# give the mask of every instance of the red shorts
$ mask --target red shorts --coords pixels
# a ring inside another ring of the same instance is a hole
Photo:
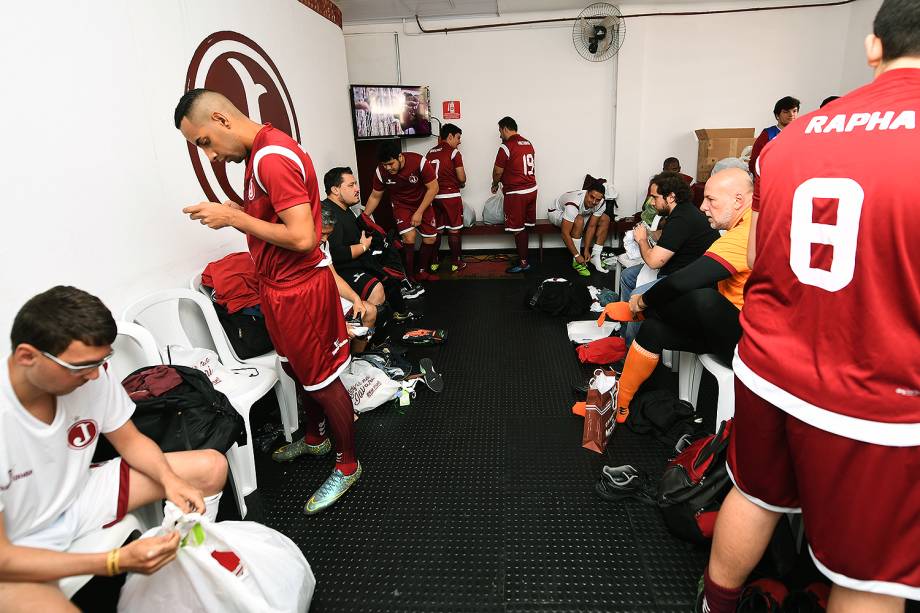
[[[459,195],[454,197],[444,198],[439,197],[434,200],[433,205],[438,231],[450,230],[459,230],[463,228],[463,208],[462,199]]]
[[[752,502],[766,509],[782,512],[801,510],[812,556],[820,570],[835,583],[855,590],[878,592],[911,599],[920,599],[920,491],[916,478],[920,471],[920,447],[890,447],[861,442],[818,429],[789,415],[755,394],[736,378],[735,383],[735,423],[728,453],[728,464],[735,486]]]
[[[437,236],[437,232],[434,208],[433,206],[427,207],[423,213],[422,222],[418,227],[413,227],[410,220],[418,208],[412,207],[397,206],[393,208],[393,214],[397,229],[400,235],[404,234],[410,231],[415,230],[424,237],[428,238]]]
[[[349,341],[338,292],[329,267],[319,267],[292,281],[277,283],[260,277],[261,307],[269,335],[279,356],[290,364],[297,377],[299,384],[309,391],[323,388],[335,381],[350,361]]]
[[[504,197],[504,204],[505,230],[511,232],[518,232],[523,230],[527,227],[535,227],[536,217],[537,190],[526,194],[506,194]]]

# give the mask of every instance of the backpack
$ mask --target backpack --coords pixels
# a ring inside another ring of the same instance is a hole
[[[269,336],[263,315],[258,307],[247,308],[230,314],[226,308],[218,302],[212,301],[219,320],[237,357],[243,360],[262,355],[274,350],[273,344]]]
[[[712,538],[716,516],[723,500],[732,486],[726,465],[726,457],[733,421],[729,420],[722,423],[717,433],[695,441],[669,462],[660,481],[658,493],[658,505],[662,512],[666,526],[675,536],[694,543],[705,543]]]
[[[138,369],[124,379],[123,385],[136,406],[132,420],[139,430],[157,443],[164,452],[204,449],[214,449],[224,453],[235,443],[245,445],[247,440],[244,419],[233,407],[225,395],[215,389],[206,375],[195,368],[173,365],[160,365]]]
[[[558,278],[551,278],[545,280],[526,294],[526,304],[532,308],[552,315],[579,316],[589,309],[591,302],[591,297],[586,287],[576,286],[569,280]]]

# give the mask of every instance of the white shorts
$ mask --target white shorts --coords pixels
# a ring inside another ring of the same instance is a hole
[[[129,478],[130,466],[119,457],[107,462],[91,466],[88,476],[75,501],[55,520],[47,526],[31,534],[18,538],[13,545],[31,547],[65,552],[75,540],[89,532],[115,524],[122,519],[127,512],[129,491]]]

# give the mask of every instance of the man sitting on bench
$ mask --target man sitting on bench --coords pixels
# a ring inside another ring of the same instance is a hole
[[[583,189],[564,193],[556,200],[555,208],[548,211],[549,221],[560,228],[562,239],[566,247],[573,256],[572,267],[582,276],[591,276],[587,266],[589,260],[598,272],[607,272],[606,266],[601,260],[601,252],[607,237],[610,220],[604,213],[606,209],[604,180],[586,178],[586,183]]]

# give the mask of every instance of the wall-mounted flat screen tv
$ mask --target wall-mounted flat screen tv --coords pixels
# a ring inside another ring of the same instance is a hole
[[[355,134],[356,140],[395,138],[422,138],[431,136],[431,124],[428,88],[423,86],[406,86],[352,85],[350,89]]]

